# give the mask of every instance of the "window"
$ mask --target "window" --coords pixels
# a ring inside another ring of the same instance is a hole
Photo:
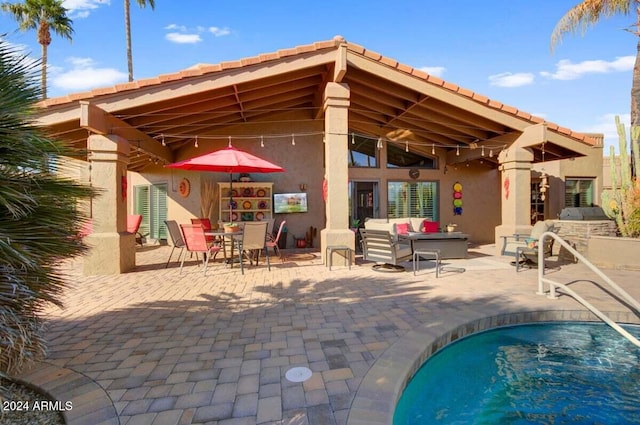
[[[567,178],[565,182],[565,207],[589,207],[594,206],[594,178]]]
[[[378,168],[376,140],[352,134],[349,139],[349,156],[348,163],[350,167]]]
[[[143,217],[139,231],[143,236],[147,236],[152,239],[167,239],[167,231],[164,222],[167,218],[167,183],[139,186],[134,186],[134,214],[141,214]]]
[[[401,148],[389,142],[386,146],[388,147],[387,154],[387,168],[418,168],[437,169],[437,163],[435,158],[423,155],[419,153],[411,151],[406,153],[405,147]]]
[[[438,184],[435,182],[388,182],[388,218],[415,217],[422,217],[427,218],[433,221],[439,221],[438,214]]]

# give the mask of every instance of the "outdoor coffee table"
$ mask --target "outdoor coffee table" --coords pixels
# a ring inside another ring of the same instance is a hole
[[[411,242],[412,252],[419,251],[429,251],[440,250],[440,259],[467,258],[468,242],[469,235],[461,232],[446,232],[432,233],[410,232],[406,234],[398,234],[399,239],[409,240]]]

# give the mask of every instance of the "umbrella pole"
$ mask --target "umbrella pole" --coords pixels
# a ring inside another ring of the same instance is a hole
[[[230,198],[229,203],[229,222],[232,223],[233,223],[233,217],[232,213],[233,207],[232,208],[233,200],[233,192],[232,185],[233,181],[232,176],[233,173],[231,171],[230,176],[230,183],[229,194]]]

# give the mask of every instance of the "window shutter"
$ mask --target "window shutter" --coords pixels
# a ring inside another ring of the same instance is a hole
[[[155,239],[167,239],[167,231],[164,222],[167,218],[167,184],[156,184],[151,187],[152,210],[150,228],[150,238]]]
[[[437,194],[437,182],[418,182],[414,183],[404,182],[388,182],[388,189],[389,199],[388,218],[416,217],[421,217],[428,218],[434,221],[438,221]]]
[[[149,235],[149,218],[150,214],[149,201],[149,186],[134,186],[134,214],[142,214],[142,221],[140,226],[139,231],[142,235]]]

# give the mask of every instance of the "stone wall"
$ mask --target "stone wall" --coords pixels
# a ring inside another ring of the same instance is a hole
[[[588,249],[588,239],[592,236],[606,236],[611,237],[616,236],[616,223],[612,220],[552,220],[558,230],[556,233],[570,244],[580,253],[586,256]],[[558,243],[554,251],[558,250]]]

